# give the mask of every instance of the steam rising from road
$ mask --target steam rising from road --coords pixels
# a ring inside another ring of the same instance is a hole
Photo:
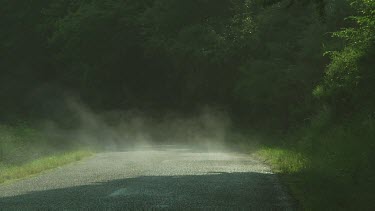
[[[133,148],[163,144],[181,144],[193,146],[204,150],[215,149],[223,147],[226,138],[231,126],[231,120],[225,112],[206,107],[192,116],[188,116],[180,113],[172,112],[161,114],[147,114],[136,110],[122,111],[113,111],[102,113],[97,113],[81,103],[75,100],[69,100],[67,104],[68,111],[73,126],[69,129],[63,129],[52,122],[45,123],[43,127],[46,132],[55,139],[68,139],[72,141],[76,144],[99,147],[109,150],[127,150]]]

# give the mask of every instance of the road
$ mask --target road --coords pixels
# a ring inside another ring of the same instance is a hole
[[[293,201],[280,184],[276,175],[272,174],[270,168],[250,155],[233,152],[198,150],[193,150],[185,147],[167,146],[152,148],[144,147],[133,151],[100,153],[95,156],[79,162],[46,172],[36,176],[12,183],[0,185],[0,210],[19,209],[149,209],[245,209],[260,210],[274,209],[294,210]]]

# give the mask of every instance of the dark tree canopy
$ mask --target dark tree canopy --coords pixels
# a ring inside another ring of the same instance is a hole
[[[0,26],[2,30],[0,37],[1,75],[0,82],[1,112],[29,117],[55,111],[64,96],[73,95],[80,98],[92,107],[99,109],[126,109],[135,107],[184,109],[206,104],[220,105],[258,122],[257,118],[266,119],[264,124],[279,127],[289,127],[308,117],[321,104],[336,106],[342,113],[352,108],[354,103],[372,104],[372,94],[368,91],[372,88],[374,73],[368,69],[374,64],[370,57],[374,52],[374,6],[372,1],[358,0],[346,1],[310,0],[198,0],[186,1],[164,0],[66,0],[48,1],[44,0],[24,1],[2,0]],[[329,33],[336,31],[333,38]],[[323,56],[326,51],[331,57]]]

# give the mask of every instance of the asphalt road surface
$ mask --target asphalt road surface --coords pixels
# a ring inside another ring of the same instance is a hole
[[[205,150],[193,150],[188,148],[171,146],[163,146],[156,148],[145,148],[124,152],[116,152],[100,153],[91,158],[53,170],[48,171],[43,174],[12,183],[0,185],[0,210],[15,209],[19,210],[40,209],[171,209],[213,209],[230,210],[234,209],[257,210],[294,210],[293,201],[280,184],[276,175],[272,174],[268,166],[246,154],[231,152],[209,152]]]

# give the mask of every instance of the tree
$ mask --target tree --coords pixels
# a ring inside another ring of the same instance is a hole
[[[374,55],[375,27],[375,2],[368,0],[355,0],[350,4],[356,9],[357,14],[348,18],[352,23],[353,27],[348,27],[340,31],[333,33],[333,37],[338,38],[343,41],[344,45],[341,49],[327,52],[326,54],[330,55],[332,61],[327,67],[323,83],[315,89],[314,94],[319,97],[324,97],[336,106],[345,110],[352,109],[352,106],[359,103],[359,101],[368,101],[371,99],[370,92],[375,77],[375,73],[371,69],[374,63],[369,56]]]

